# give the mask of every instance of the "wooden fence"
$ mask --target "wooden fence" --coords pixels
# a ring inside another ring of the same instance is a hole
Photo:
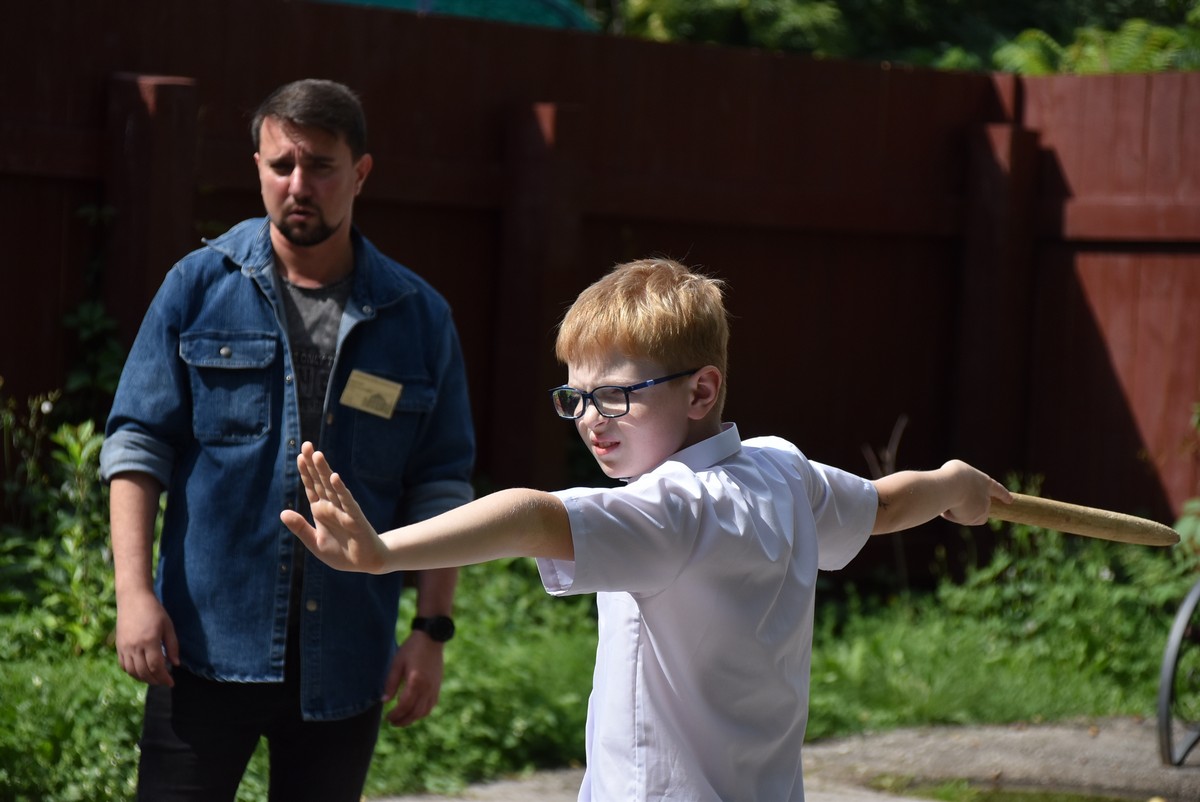
[[[573,295],[615,262],[651,254],[672,255],[727,279],[734,322],[728,413],[746,435],[776,433],[796,441],[811,457],[867,474],[864,447],[884,447],[899,416],[908,416],[897,465],[927,468],[954,454],[1001,476],[1011,470],[1043,473],[1049,496],[1172,520],[1184,500],[1200,492],[1189,414],[1200,393],[1196,304],[1200,296],[1200,76],[1025,79],[825,61],[706,46],[670,45],[348,6],[278,0],[126,0],[116,15],[104,3],[44,0],[15,10],[0,36],[0,209],[12,232],[5,256],[1,370],[9,395],[53,389],[77,354],[61,317],[88,293],[89,267],[102,254],[103,296],[128,341],[167,268],[200,239],[261,210],[247,127],[250,112],[270,89],[295,77],[331,77],[357,88],[367,108],[375,167],[356,210],[356,222],[382,249],[428,277],[452,302],[464,340],[480,442],[479,474],[493,485],[557,486],[583,479],[572,429],[551,416],[545,391],[564,377],[552,358],[553,325]],[[88,222],[111,208],[108,225]]]

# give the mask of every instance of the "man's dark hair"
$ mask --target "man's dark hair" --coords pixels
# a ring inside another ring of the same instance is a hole
[[[259,148],[261,129],[264,119],[271,117],[297,126],[314,127],[344,138],[356,160],[366,152],[366,120],[360,101],[353,91],[344,85],[333,81],[317,79],[304,79],[279,87],[264,100],[255,113],[251,123],[251,132],[256,152]]]

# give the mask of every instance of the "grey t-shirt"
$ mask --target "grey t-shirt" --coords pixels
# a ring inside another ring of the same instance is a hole
[[[292,284],[277,270],[278,286],[285,310],[299,406],[301,439],[318,443],[325,399],[336,352],[337,340],[344,308],[353,286],[353,273],[333,284],[316,288],[304,288]],[[287,655],[285,659],[285,681],[296,681],[299,676],[299,634],[300,604],[303,582],[305,549],[298,544],[293,554],[288,630]],[[309,518],[310,514],[306,496],[300,493],[298,511]]]

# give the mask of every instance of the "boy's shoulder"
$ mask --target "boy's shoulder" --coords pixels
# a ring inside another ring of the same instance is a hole
[[[784,452],[805,460],[804,455],[797,445],[782,437],[767,435],[748,438],[742,442],[743,449],[750,450],[758,449]]]

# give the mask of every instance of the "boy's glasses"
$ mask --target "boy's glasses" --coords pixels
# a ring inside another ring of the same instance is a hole
[[[626,415],[630,410],[629,393],[696,373],[699,369],[685,371],[627,386],[605,385],[588,392],[567,386],[563,386],[550,390],[553,404],[556,412],[562,419],[577,419],[582,417],[586,410],[587,401],[590,400],[600,415],[607,418],[616,418]]]

